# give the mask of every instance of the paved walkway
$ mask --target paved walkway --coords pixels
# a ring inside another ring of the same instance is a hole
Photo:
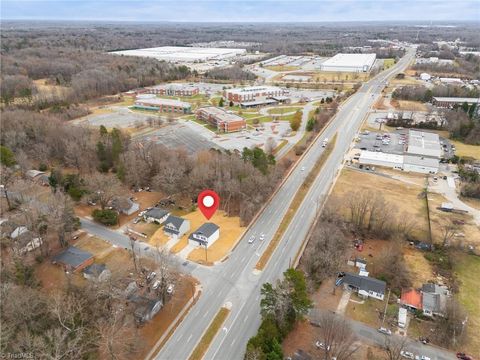
[[[336,311],[336,313],[340,315],[344,315],[349,301],[351,296],[351,292],[347,290],[344,290],[341,298],[338,304]]]

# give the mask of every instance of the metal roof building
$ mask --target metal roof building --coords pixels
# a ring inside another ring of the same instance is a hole
[[[339,72],[369,72],[375,62],[376,58],[376,54],[346,54],[340,53],[327,60],[320,65],[320,70],[324,71]]]
[[[417,155],[421,156],[439,158],[442,156],[442,152],[440,144],[439,135],[435,133],[413,130],[409,130],[408,143],[406,154],[411,155]]]

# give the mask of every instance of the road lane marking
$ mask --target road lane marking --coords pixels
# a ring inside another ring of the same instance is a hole
[[[190,335],[187,340],[187,343],[190,341],[193,335],[194,334],[190,334]]]
[[[230,345],[231,348],[234,344],[236,340],[237,339],[233,339],[233,340]]]

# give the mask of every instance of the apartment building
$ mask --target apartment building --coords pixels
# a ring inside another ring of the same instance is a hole
[[[197,119],[207,122],[216,127],[218,131],[225,132],[233,132],[242,130],[246,127],[246,123],[245,119],[238,115],[230,113],[223,109],[217,107],[209,106],[207,107],[199,108],[196,113]]]

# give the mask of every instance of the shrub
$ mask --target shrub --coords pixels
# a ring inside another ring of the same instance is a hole
[[[42,163],[39,165],[39,171],[46,171],[48,168],[46,164]]]
[[[104,225],[110,226],[115,225],[118,223],[118,215],[115,211],[106,209],[105,210],[95,209],[92,213],[94,220]]]

